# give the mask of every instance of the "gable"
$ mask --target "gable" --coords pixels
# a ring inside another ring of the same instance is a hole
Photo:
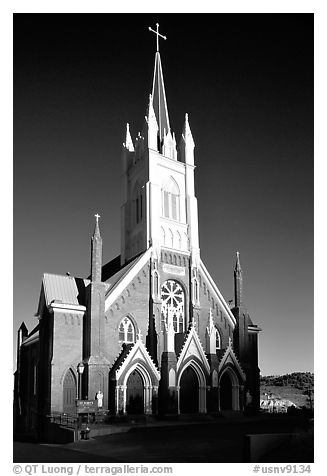
[[[223,369],[223,368],[229,365],[230,365],[238,370],[239,375],[241,376],[244,381],[246,380],[246,376],[236,356],[232,347],[231,340],[228,346],[219,363],[219,374]]]
[[[160,380],[160,375],[159,371],[155,365],[145,346],[139,338],[135,344],[131,346],[129,351],[124,358],[117,367],[115,371],[115,375],[117,382],[135,361],[143,364],[145,368],[149,370],[154,378],[158,381]]]
[[[210,371],[210,367],[208,361],[194,325],[193,324],[187,336],[177,361],[177,365],[176,367],[178,372],[183,365],[189,358],[197,358],[201,362],[203,366],[206,370],[209,375]]]

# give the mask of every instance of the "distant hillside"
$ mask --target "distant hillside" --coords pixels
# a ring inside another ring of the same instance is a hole
[[[290,374],[269,376],[262,376],[260,380],[260,385],[284,386],[291,386],[301,390],[306,390],[309,388],[314,388],[314,374],[309,372],[295,372]]]
[[[314,395],[314,374],[309,372],[301,373],[303,372],[297,372],[289,374],[274,376],[262,376],[260,380],[260,387],[261,399],[269,398],[279,398],[289,400],[299,407],[307,406],[309,409],[310,405],[310,398],[313,407]]]

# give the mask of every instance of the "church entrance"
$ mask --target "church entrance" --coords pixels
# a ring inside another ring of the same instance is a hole
[[[232,410],[233,408],[232,395],[232,382],[228,372],[225,372],[221,378],[220,383],[220,409],[223,410]]]
[[[190,365],[184,371],[181,377],[180,384],[180,413],[199,413],[199,385],[197,376],[195,372]]]
[[[70,415],[76,413],[76,399],[77,393],[75,377],[72,371],[68,370],[65,377],[63,384],[63,413]]]
[[[127,381],[126,400],[126,412],[129,414],[144,414],[144,387],[143,380],[140,374],[136,369],[129,376]]]

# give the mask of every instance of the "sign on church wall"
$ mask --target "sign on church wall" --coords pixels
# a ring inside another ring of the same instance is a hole
[[[163,265],[163,270],[164,272],[180,276],[184,276],[185,274],[185,268],[177,266],[178,265],[164,264]]]

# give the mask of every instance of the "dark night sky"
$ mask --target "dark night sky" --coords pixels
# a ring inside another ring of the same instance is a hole
[[[37,322],[35,316],[43,272],[87,276],[90,268],[90,238],[94,224],[94,213],[100,213],[105,263],[120,253],[121,151],[126,122],[130,123],[133,138],[142,127],[152,80],[156,37],[147,28],[158,22],[168,41],[161,41],[160,48],[171,127],[179,139],[187,111],[195,143],[196,193],[198,199],[201,256],[226,299],[233,298],[233,271],[236,250],[240,251],[244,282],[244,298],[254,322],[260,326],[259,365],[263,375],[298,371],[313,371],[313,14],[15,14],[14,19],[14,338],[22,319],[31,330]]]

